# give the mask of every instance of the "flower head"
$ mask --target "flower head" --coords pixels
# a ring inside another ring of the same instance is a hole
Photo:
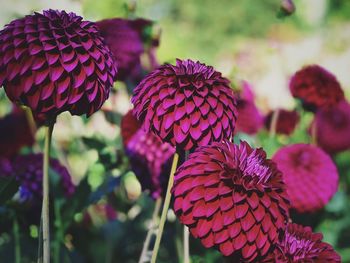
[[[42,13],[35,13],[13,21],[4,28],[0,33],[0,86],[4,86],[7,95],[13,101],[29,106],[35,115],[42,115],[48,120],[55,118],[59,113],[66,111],[78,115],[85,114],[90,115],[99,109],[107,98],[116,76],[117,71],[113,57],[94,23],[87,21],[83,21],[81,17],[64,11],[49,10]]]
[[[336,263],[341,262],[341,258],[336,252],[330,244],[322,242],[323,236],[321,233],[313,233],[311,227],[305,227],[290,222],[286,228],[284,233],[280,239],[276,247],[273,251],[263,262],[290,263],[298,262],[331,263]]]
[[[34,137],[32,133],[27,119],[24,112],[18,109],[0,119],[0,157],[7,158],[12,157],[18,153],[20,149],[24,146],[31,146],[34,142]]]
[[[132,137],[126,147],[127,155],[129,156],[132,169],[140,182],[143,189],[145,190],[149,190],[152,197],[156,199],[157,198],[165,195],[170,169],[170,163],[175,152],[174,147],[167,143],[163,143],[158,137],[151,133],[147,133],[140,128],[137,133]]]
[[[316,125],[316,134],[317,144],[323,149],[327,152],[332,154],[344,151],[345,150],[350,149],[350,104],[344,100],[335,106],[317,111],[315,118],[312,125]]]
[[[338,174],[336,166],[328,155],[322,150],[316,146],[305,144],[295,144],[280,148],[275,154],[272,159],[276,162],[278,169],[282,171],[284,181],[287,187],[287,191],[291,202],[292,208],[299,212],[314,212],[324,207],[336,192],[338,187]]]
[[[165,64],[151,73],[136,87],[132,101],[134,105],[134,114],[144,125],[145,129],[153,132],[157,135],[164,141],[185,150],[193,149],[198,146],[206,145],[214,141],[220,141],[232,137],[234,130],[237,115],[236,102],[229,81],[211,67],[201,63],[190,60],[177,60],[176,65]]]
[[[276,133],[288,135],[292,134],[299,122],[300,118],[299,114],[296,110],[290,111],[282,109],[277,109],[278,113],[276,127]],[[272,120],[274,114],[276,110],[271,112],[265,117],[265,126],[268,130],[269,129],[271,128]]]
[[[170,170],[170,163],[175,151],[174,147],[167,143],[163,143],[159,138],[152,133],[148,133],[143,130],[136,118],[132,115],[132,111],[130,111],[122,118],[121,132],[126,153],[129,157],[131,167],[140,182],[143,189],[145,190],[149,190],[152,197],[156,199],[164,194],[166,189]]]
[[[121,135],[123,142],[124,146],[126,146],[131,138],[133,137],[136,132],[140,129],[141,125],[138,120],[134,116],[132,110],[130,110],[122,117],[121,124]]]
[[[312,65],[303,68],[297,72],[295,74],[292,78],[290,84],[290,89],[293,96],[300,99],[306,109],[313,110],[317,109],[321,107],[326,107],[334,105],[344,98],[344,93],[338,81],[334,75],[325,69],[320,66],[316,65]]]
[[[12,162],[12,173],[16,178],[20,184],[20,196],[22,200],[28,200],[34,198],[42,198],[42,183],[43,175],[42,171],[43,159],[43,154],[30,154],[28,155],[22,155],[15,158]],[[72,182],[69,174],[66,168],[59,163],[56,159],[50,159],[50,166],[54,172],[58,173],[60,180],[60,184],[62,188],[63,192],[67,197],[72,195],[74,193],[75,187]]]
[[[97,25],[101,34],[105,39],[106,43],[109,45],[110,49],[115,56],[118,67],[118,74],[117,79],[122,81],[133,75],[141,75],[141,65],[140,56],[145,52],[144,48],[143,37],[144,30],[148,27],[152,25],[151,21],[143,19],[130,20],[118,18],[109,19],[96,22]]]
[[[214,143],[209,146],[199,147],[178,169],[175,175],[172,192],[174,196],[174,210],[181,222],[189,227],[190,231],[194,237],[199,238],[205,247],[217,247],[224,256],[234,256],[245,262],[251,262],[266,255],[273,244],[277,241],[279,233],[283,230],[288,217],[288,208],[289,204],[281,174],[271,160],[266,159],[266,153],[261,149],[252,149],[245,141],[238,145],[228,143]]]

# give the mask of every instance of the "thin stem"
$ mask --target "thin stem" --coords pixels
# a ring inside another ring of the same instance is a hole
[[[149,227],[146,238],[144,242],[144,243],[141,255],[138,263],[147,262],[149,261],[147,253],[149,248],[149,245],[151,240],[152,234],[154,234],[155,229],[157,225],[157,221],[159,216],[159,213],[162,202],[162,198],[160,197],[156,199],[155,207],[153,212],[151,225]]]
[[[280,111],[281,110],[277,109],[273,112],[271,120],[270,128],[269,132],[270,138],[273,138],[274,137],[276,133],[278,120]]]
[[[51,141],[52,134],[53,128],[53,124],[52,124],[45,128],[45,146],[44,150],[43,171],[43,195],[42,212],[43,234],[43,263],[50,263],[50,237],[49,206],[49,161]]]
[[[174,174],[176,170],[179,157],[178,153],[175,153],[174,156],[173,160],[169,179],[168,184],[166,195],[163,207],[160,221],[154,248],[152,254],[151,263],[155,263],[156,261],[161,240],[166,219],[167,213],[169,208],[171,197],[171,189],[173,185],[174,178]]]
[[[190,259],[189,242],[189,231],[186,225],[185,224],[183,228],[184,230],[184,263],[190,263]]]
[[[27,121],[28,121],[29,126],[32,136],[34,137],[37,130],[36,122],[35,122],[31,109],[28,107],[24,106],[23,109],[25,113]]]
[[[21,253],[20,240],[20,236],[18,222],[16,217],[14,220],[13,226],[13,230],[15,242],[15,263],[20,263],[21,261]]]
[[[38,252],[38,256],[37,263],[42,263],[42,250],[43,238],[42,219],[42,212],[41,210],[41,215],[39,229],[38,240],[39,238]]]
[[[311,128],[311,144],[312,144],[317,146],[317,120],[316,120],[312,123]]]

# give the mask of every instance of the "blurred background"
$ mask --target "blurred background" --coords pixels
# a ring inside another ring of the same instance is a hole
[[[350,99],[350,0],[295,0],[296,12],[291,16],[279,18],[280,0],[223,0],[219,1],[205,0],[143,0],[137,1],[115,0],[62,0],[58,1],[42,0],[0,0],[0,28],[13,19],[38,11],[50,8],[72,11],[91,21],[117,17],[130,18],[140,17],[155,21],[152,34],[160,35],[160,43],[156,51],[156,56],[159,63],[174,62],[176,58],[199,60],[213,66],[231,80],[234,86],[241,80],[248,80],[256,94],[256,102],[261,111],[265,113],[272,109],[280,107],[291,109],[295,107],[295,103],[288,90],[289,77],[303,66],[309,64],[320,64],[335,74],[346,93],[346,97]],[[71,229],[70,234],[65,237],[65,248],[68,252],[74,245],[80,252],[69,256],[72,262],[136,262],[145,236],[145,226],[152,213],[153,201],[144,194],[140,199],[140,186],[133,173],[128,170],[120,136],[119,118],[131,108],[127,84],[118,81],[115,86],[115,93],[104,106],[105,111],[111,110],[116,113],[113,120],[101,111],[95,114],[89,119],[73,116],[66,113],[60,115],[54,132],[53,155],[60,159],[69,169],[75,185],[86,178],[90,193],[97,193],[94,200],[103,205],[108,201],[114,205],[119,220],[107,223],[107,215],[99,217],[100,210],[91,207],[86,210],[93,214],[92,221],[96,229],[87,231],[84,224]],[[309,223],[324,233],[325,241],[332,243],[341,254],[344,262],[350,262],[350,228],[349,189],[344,186],[339,191],[319,219],[311,218]],[[166,242],[164,250],[160,254],[160,262],[178,262],[176,252],[179,247],[178,240]],[[193,251],[202,257],[194,258],[194,262],[222,262],[216,251],[204,252],[198,242],[194,244]],[[342,166],[341,173],[345,181],[350,179],[349,151],[336,158],[337,162]],[[4,255],[13,245],[11,235],[5,236],[1,232],[7,232],[0,226],[0,255]],[[11,105],[0,88],[0,118],[11,112]],[[169,215],[171,223],[167,225],[167,236],[172,237],[179,227],[175,222],[174,215]],[[73,222],[81,222],[85,212],[78,212],[73,215]],[[123,191],[110,190],[110,177],[114,185],[122,185]],[[33,226],[29,226],[30,238],[37,238],[37,229]],[[78,243],[71,244],[71,239],[74,233],[80,233]],[[43,136],[43,131],[39,130],[36,136],[41,143]],[[40,143],[34,151],[41,151]],[[113,197],[105,197],[114,191]],[[29,254],[27,262],[32,262]],[[122,180],[113,181],[114,177]]]

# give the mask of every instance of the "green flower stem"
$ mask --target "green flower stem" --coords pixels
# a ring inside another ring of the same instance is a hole
[[[168,211],[170,203],[171,197],[171,189],[173,185],[174,179],[174,174],[176,170],[179,157],[178,153],[175,153],[174,156],[173,160],[169,179],[168,184],[166,195],[163,207],[160,221],[154,248],[152,254],[151,263],[155,263],[158,253],[161,240]]]
[[[141,255],[139,261],[139,263],[148,262],[148,256],[147,254],[152,235],[154,234],[155,229],[157,225],[157,221],[159,216],[159,213],[162,202],[162,198],[160,197],[156,199],[156,201],[155,206],[152,217],[152,221],[147,233],[146,239],[145,239]]]
[[[15,263],[20,263],[21,261],[21,253],[20,240],[20,236],[18,223],[17,218],[15,218],[13,224],[13,229],[15,245]]]
[[[49,126],[45,127],[45,139],[43,167],[43,193],[42,212],[43,234],[43,263],[50,263],[50,233],[49,210],[49,162],[50,152],[51,140],[53,129],[54,124],[50,124]]]
[[[280,112],[280,111],[281,110],[277,109],[273,112],[271,120],[270,128],[269,132],[270,138],[273,138],[275,136],[277,127],[278,120]]]
[[[37,263],[42,263],[42,246],[43,240],[42,235],[43,237],[42,230],[42,217],[41,215],[39,228],[38,239],[39,243],[38,248],[38,256]]]

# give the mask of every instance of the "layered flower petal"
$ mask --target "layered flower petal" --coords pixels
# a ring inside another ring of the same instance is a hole
[[[72,114],[80,115],[85,114],[90,115],[99,109],[107,98],[116,76],[117,71],[112,53],[105,44],[95,24],[88,21],[83,21],[81,17],[64,11],[47,10],[42,13],[36,13],[13,21],[0,31],[0,86],[4,86],[6,93],[11,100],[30,107],[34,114],[47,120],[51,120],[64,111],[68,111]]]
[[[252,262],[266,255],[274,243],[278,240],[278,236],[283,230],[288,217],[289,202],[282,179],[282,175],[271,160],[266,159],[266,153],[261,149],[253,149],[245,142],[241,142],[240,146],[228,143],[214,143],[209,146],[199,147],[194,153],[190,154],[188,160],[181,165],[176,172],[172,192],[174,196],[174,209],[180,221],[189,227],[190,232],[195,238],[199,238],[205,247],[216,247],[223,255],[235,257],[244,262]]]
[[[173,145],[185,150],[189,150],[201,145],[206,145],[214,141],[221,141],[232,137],[237,117],[236,102],[229,81],[211,67],[201,63],[190,60],[177,60],[176,65],[165,64],[151,73],[135,88],[132,100],[134,107],[134,115],[144,124],[145,130],[153,132],[163,140]]]

